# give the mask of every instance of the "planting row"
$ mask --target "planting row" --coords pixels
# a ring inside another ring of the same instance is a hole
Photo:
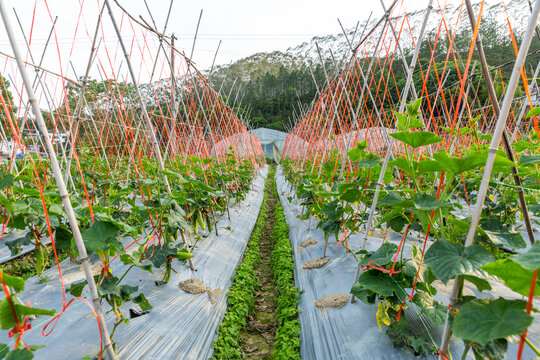
[[[276,359],[300,359],[300,324],[298,320],[298,303],[300,299],[300,291],[295,285],[295,266],[293,258],[293,251],[289,237],[289,227],[286,221],[281,203],[278,201],[276,205],[275,216],[275,224],[274,233],[275,245],[272,255],[272,268],[275,282],[279,290],[279,294],[276,315],[278,322],[278,327],[275,338],[274,349],[274,354]],[[276,198],[279,198],[277,192],[277,188],[273,188]]]
[[[233,278],[233,283],[228,295],[228,308],[223,320],[219,327],[218,337],[214,343],[214,359],[241,359],[244,355],[240,345],[240,331],[245,328],[249,312],[253,310],[254,304],[254,293],[258,287],[258,279],[255,273],[255,267],[259,258],[259,244],[267,215],[268,191],[268,184],[271,180],[272,176],[272,172],[270,172],[266,181],[264,197],[258,217],[257,222],[253,230],[241,264],[236,268],[236,272]]]
[[[496,155],[494,169],[497,178],[491,181],[476,236],[476,244],[464,246],[489,149],[478,140],[489,140],[491,135],[482,134],[476,127],[477,119],[470,119],[468,127],[448,129],[446,140],[434,133],[418,129],[426,127],[420,117],[420,100],[407,106],[404,114],[396,114],[397,132],[388,134],[396,140],[402,155],[391,160],[382,178],[384,182],[377,195],[377,182],[383,170],[383,159],[376,154],[368,152],[369,144],[365,140],[344,155],[335,150],[320,164],[313,162],[318,159],[287,160],[283,162],[283,170],[303,208],[302,219],[312,221],[324,232],[325,247],[320,255],[325,258],[328,244],[333,240],[355,259],[360,272],[357,280],[350,290],[358,300],[377,307],[376,317],[394,343],[409,346],[417,353],[445,355],[449,352],[428,336],[411,331],[409,322],[402,314],[406,308],[416,309],[429,326],[448,324],[452,334],[464,342],[464,356],[471,351],[475,357],[505,358],[509,341],[518,336],[526,337],[526,330],[533,322],[532,310],[533,296],[540,294],[536,273],[540,263],[540,246],[527,236],[520,212],[518,190],[522,191],[530,213],[533,226],[538,226],[540,212],[539,201],[540,162],[538,134],[532,132],[530,136],[512,144],[517,160],[512,163],[501,149]],[[377,251],[367,251],[366,243],[372,227],[385,238],[392,232],[400,235],[399,243],[385,242]],[[459,296],[450,300],[450,307],[435,299],[437,281],[454,286]],[[494,281],[501,281],[519,297],[524,296],[528,301],[505,298],[494,298],[489,295]],[[353,235],[363,233],[362,247],[352,252],[348,242]],[[459,135],[467,135],[477,139],[471,146],[463,147],[458,140]],[[413,236],[421,239],[412,246],[411,257],[403,251]],[[512,180],[512,166],[516,168],[523,183],[518,187]],[[477,289],[475,297],[463,289],[470,285]],[[531,336],[536,341],[540,340],[536,329]],[[372,212],[372,202],[378,195],[378,199]],[[527,351],[534,354],[535,348],[531,345]],[[438,146],[444,141],[449,147]]]
[[[238,266],[228,298],[228,310],[218,332],[218,337],[214,344],[214,359],[241,359],[246,356],[271,356],[275,359],[300,359],[300,342],[299,338],[300,328],[297,305],[300,297],[300,292],[294,285],[294,264],[291,245],[288,234],[289,230],[275,188],[273,167],[267,179],[265,197],[256,226],[252,234],[243,262]],[[248,318],[258,318],[255,302],[255,293],[268,295],[261,298],[263,305],[261,314],[265,321],[254,320],[253,338],[260,336],[259,332],[264,331],[263,338],[273,336],[269,340],[268,349],[260,349],[261,343],[247,344],[246,349],[258,350],[257,354],[246,354],[242,347],[249,336],[244,336],[249,327]],[[270,263],[271,275],[262,269],[266,266],[263,262]],[[274,287],[276,300],[270,299],[275,296],[269,294]]]
[[[136,283],[127,284],[125,280],[129,272],[136,271],[162,273],[155,285],[164,285],[170,280],[174,260],[189,261],[193,271],[197,266],[197,257],[193,258],[192,251],[213,231],[218,234],[217,222],[220,215],[227,214],[231,218],[229,204],[239,203],[245,199],[255,174],[256,164],[240,159],[232,152],[220,160],[191,157],[168,162],[166,171],[160,170],[154,160],[142,159],[139,168],[130,166],[124,161],[118,161],[114,171],[94,158],[81,155],[79,171],[72,172],[68,178],[73,192],[70,197],[75,209],[75,214],[88,254],[97,260],[95,276],[100,300],[115,317],[111,332],[113,337],[118,326],[129,323],[129,317],[125,304],[136,303],[140,312],[145,313],[153,306]],[[59,263],[59,256],[69,256],[76,262],[78,255],[66,214],[55,186],[51,184],[49,164],[43,159],[28,156],[15,162],[18,173],[2,173],[0,184],[0,202],[4,217],[3,234],[11,234],[5,243],[14,257],[27,245],[34,247],[35,274],[40,275],[49,267]],[[26,346],[21,337],[29,327],[29,317],[62,314],[72,302],[66,302],[65,288],[62,281],[63,303],[60,308],[43,310],[22,304],[18,296],[24,289],[24,279],[1,272],[4,296],[0,303],[1,327],[15,334],[12,355],[22,353],[30,359],[37,347]],[[67,291],[76,298],[80,298],[86,285],[86,281],[72,283]],[[171,184],[169,193],[166,189],[165,174]],[[46,246],[44,239],[53,239],[53,246]],[[49,281],[49,276],[43,276],[41,282]]]

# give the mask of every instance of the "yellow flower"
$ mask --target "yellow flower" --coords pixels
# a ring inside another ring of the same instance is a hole
[[[489,198],[492,202],[494,199],[494,195],[489,195]]]

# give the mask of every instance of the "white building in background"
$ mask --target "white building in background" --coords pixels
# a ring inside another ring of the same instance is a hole
[[[4,140],[0,141],[0,151],[1,155],[7,157],[11,157],[13,153],[17,157],[22,157],[24,154],[24,150],[19,147],[15,139],[11,139],[9,140]]]
[[[8,140],[4,140],[0,141],[0,154],[4,157],[11,157],[14,152],[16,157],[21,157],[27,152],[38,153],[36,152],[42,151],[41,146],[41,142],[39,134],[36,129],[36,131],[26,132],[23,136],[25,139],[25,143],[27,146],[26,151],[23,149],[21,149],[14,138]],[[53,132],[49,131],[49,136],[52,140],[52,144],[58,149],[59,145],[66,144],[69,136],[67,133],[56,132],[53,136]]]
[[[52,132],[49,132],[49,136],[52,140],[53,145],[62,144],[66,143],[68,139],[68,134],[66,133],[55,132],[54,137]]]

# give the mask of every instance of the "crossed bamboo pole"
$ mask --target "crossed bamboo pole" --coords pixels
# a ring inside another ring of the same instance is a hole
[[[401,113],[404,111],[409,91],[411,87],[413,73],[416,65],[421,43],[424,36],[426,27],[433,5],[433,0],[430,0],[426,10],[421,28],[409,69],[406,82],[398,112]],[[394,147],[395,139],[392,138],[384,159],[379,177],[377,181],[373,200],[371,206],[369,215],[363,237],[363,244],[362,249],[366,248],[368,238],[372,225],[373,219],[381,188],[383,186],[384,176]],[[360,275],[361,266],[357,265],[355,277],[353,284],[356,284]],[[355,301],[354,295],[351,295],[351,302]]]
[[[506,124],[514,96],[520,77],[522,68],[526,59],[527,53],[532,40],[540,12],[540,0],[537,0],[531,12],[526,31],[525,31],[516,61],[514,65],[513,69],[500,110],[498,110],[498,101],[493,101],[494,107],[498,113],[496,126],[494,130],[492,140],[488,152],[488,157],[485,165],[481,184],[477,194],[477,198],[465,244],[465,248],[474,244],[475,238],[487,192],[489,187],[489,183],[493,169],[495,159],[502,137],[508,150],[509,148],[508,139],[504,140]],[[490,97],[494,95],[493,86],[490,86],[491,78],[487,72],[487,64],[483,55],[483,49],[481,43],[477,40],[476,44],[481,61],[484,74],[484,78],[487,84]],[[440,348],[446,355],[448,352],[448,346],[452,333],[449,322],[450,316],[450,306],[447,313],[443,336]],[[462,276],[458,275],[454,280],[451,294],[449,298],[451,307],[458,299]],[[476,25],[470,1],[466,0],[469,16],[471,20],[471,26]],[[520,179],[513,169],[514,181],[520,183]],[[520,198],[520,205],[524,205],[521,210],[526,212],[526,202],[521,203]],[[522,350],[524,339],[522,335],[520,346]],[[510,150],[508,156],[513,157]],[[534,242],[534,235],[531,239]],[[442,355],[438,358],[442,360]]]
[[[39,105],[18,48],[5,7],[3,0],[0,0],[0,12],[9,41],[15,57],[28,96],[28,100],[31,105],[40,132],[45,144],[45,148],[49,158],[54,177],[56,181],[59,193],[68,219],[84,270],[93,304],[98,320],[100,324],[106,353],[110,359],[116,359],[104,315],[89,261],[88,256],[69,196],[53,146],[45,123],[40,110]]]
[[[106,6],[112,23],[116,33],[125,58],[135,91],[138,100],[140,104],[143,118],[146,124],[147,130],[150,136],[153,147],[154,153],[158,162],[159,169],[163,171],[162,176],[165,188],[168,194],[172,194],[171,188],[166,174],[164,173],[165,169],[160,147],[156,135],[154,127],[150,119],[138,85],[137,79],[133,70],[130,59],[123,41],[110,4],[109,0],[105,0],[104,2]],[[183,231],[180,231],[182,239],[188,251],[190,251],[190,246],[188,243]],[[188,261],[191,269],[195,272],[195,266],[191,257]]]

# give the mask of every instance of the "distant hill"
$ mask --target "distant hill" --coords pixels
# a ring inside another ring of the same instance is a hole
[[[213,71],[209,77],[215,89],[225,96],[231,93],[230,105],[235,105],[237,112],[248,120],[253,128],[266,127],[285,131],[294,116],[303,112],[317,95],[317,87],[324,88],[325,76],[317,48],[317,44],[327,72],[332,79],[352,56],[349,44],[343,33],[315,36],[309,41],[290,48],[285,51],[261,52],[241,59],[231,64],[218,66]],[[515,59],[506,21],[506,16],[499,1],[489,1],[485,5],[480,29],[489,64],[493,66]],[[465,57],[470,43],[471,32],[466,19],[466,9],[459,7],[460,3],[453,2],[446,7],[445,18],[449,27],[454,25],[458,16],[462,17],[457,33],[455,46]],[[523,32],[530,13],[527,0],[507,0],[508,14],[512,20],[513,32],[518,36]],[[354,45],[358,43],[363,30],[369,31],[379,19],[372,18],[368,24],[365,20],[359,23],[356,33],[352,28],[346,30],[348,38]],[[426,36],[433,44],[440,19],[440,11],[435,3],[430,19]],[[419,31],[424,15],[424,9],[408,13],[408,19],[412,28]],[[412,53],[412,43],[403,38],[401,43],[407,53]],[[535,38],[531,50],[540,48],[540,40]],[[512,68],[503,69],[503,75]],[[478,12],[479,3],[473,5]],[[441,62],[446,57],[441,55]]]

